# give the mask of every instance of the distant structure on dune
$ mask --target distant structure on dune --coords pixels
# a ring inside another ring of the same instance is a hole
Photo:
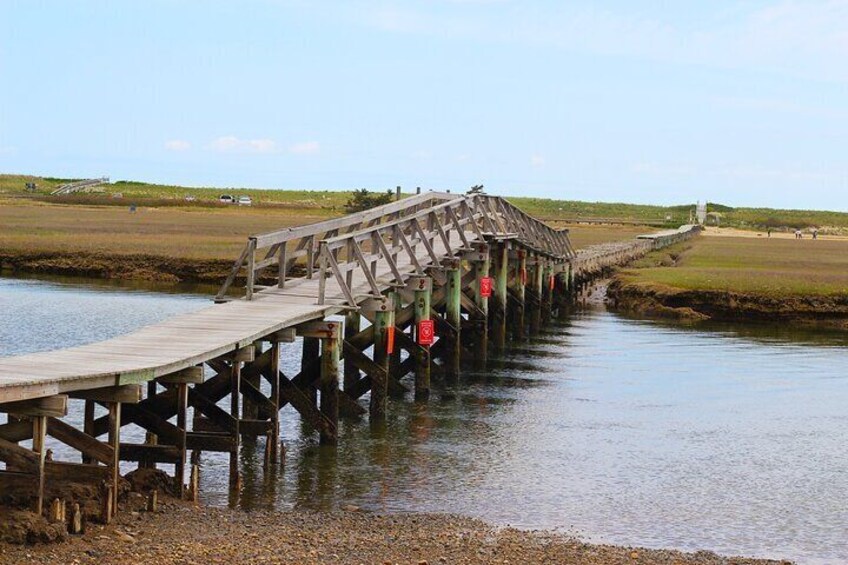
[[[707,205],[705,201],[703,204],[699,201],[696,205],[696,219],[699,224],[704,225],[706,221],[707,213]]]

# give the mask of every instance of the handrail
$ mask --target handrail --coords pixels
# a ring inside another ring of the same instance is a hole
[[[364,276],[373,294],[380,293],[375,276],[378,261],[384,261],[392,274],[393,284],[402,284],[402,279],[412,272],[423,272],[416,250],[420,244],[427,252],[428,264],[436,263],[469,247],[472,242],[499,236],[516,240],[525,248],[559,262],[567,262],[576,256],[568,236],[568,230],[557,230],[525,213],[501,197],[479,194],[466,195],[430,192],[411,197],[348,216],[251,236],[216,297],[221,302],[243,268],[246,270],[246,299],[252,299],[258,272],[270,267],[277,268],[277,287],[284,288],[289,272],[297,260],[303,258],[305,262],[305,277],[310,279],[319,273],[319,304],[326,299],[327,279],[335,279],[347,303],[354,305],[351,285],[354,271],[358,269]],[[409,273],[402,273],[395,259],[400,254],[405,254],[410,261]],[[444,249],[444,253],[437,253],[435,248]]]

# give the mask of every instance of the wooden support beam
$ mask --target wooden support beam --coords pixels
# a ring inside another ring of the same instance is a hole
[[[56,417],[60,418],[66,416],[68,395],[55,395],[51,396],[27,400],[11,402],[0,404],[0,412],[4,412],[17,415],[36,417]]]
[[[45,476],[47,483],[46,491],[60,490],[63,483],[71,482],[98,485],[104,482],[111,480],[111,472],[110,468],[106,466],[55,461],[47,461],[45,464]],[[54,484],[57,488],[52,488]]]
[[[154,463],[179,464],[184,458],[181,454],[185,452],[176,446],[162,445],[135,444],[123,443],[119,446],[122,461],[132,461]]]
[[[202,364],[197,366],[193,366],[171,374],[162,376],[156,379],[160,384],[200,384],[204,382],[204,372]]]
[[[26,420],[16,420],[0,426],[0,438],[1,438],[14,443],[27,440],[32,439],[32,427],[30,422]]]
[[[97,461],[104,464],[110,464],[114,459],[114,449],[109,445],[102,442],[82,431],[78,430],[74,427],[57,418],[49,418],[47,431],[48,435],[81,452],[85,461]]]
[[[35,473],[39,463],[37,454],[17,444],[0,438],[0,461],[5,461],[7,466],[14,467],[15,471],[31,473]],[[28,424],[32,427],[31,423]]]
[[[118,386],[108,387],[76,391],[69,393],[70,398],[89,400],[104,403],[117,402],[131,404],[136,404],[140,402],[142,398],[142,384],[129,384]]]

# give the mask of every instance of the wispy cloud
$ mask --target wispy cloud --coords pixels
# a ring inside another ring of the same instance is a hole
[[[369,26],[390,32],[433,35],[475,41],[538,44],[579,52],[624,56],[676,63],[705,65],[724,68],[753,69],[818,79],[848,81],[848,31],[848,0],[774,0],[764,5],[736,4],[732,9],[717,7],[690,17],[675,16],[666,13],[603,8],[587,4],[564,3],[554,6],[527,5],[519,7],[516,3],[460,1],[454,10],[439,9],[431,3],[417,7],[384,5],[354,16]]]
[[[313,155],[319,153],[320,149],[320,143],[316,141],[305,141],[292,144],[288,148],[289,152],[296,155]]]
[[[165,142],[164,146],[168,151],[183,152],[189,150],[191,147],[191,143],[185,140],[177,139],[173,139]]]
[[[212,141],[208,147],[213,151],[223,153],[245,153],[264,154],[276,152],[278,149],[278,145],[274,140],[265,138],[259,139],[241,139],[235,136],[222,136]]]

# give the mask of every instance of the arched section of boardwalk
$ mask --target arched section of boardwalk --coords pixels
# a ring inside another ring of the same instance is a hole
[[[273,465],[279,458],[279,410],[290,404],[327,444],[336,443],[339,416],[384,418],[389,394],[409,391],[408,374],[417,400],[427,400],[431,378],[454,379],[466,357],[485,364],[486,350],[505,346],[507,322],[520,333],[567,304],[574,289],[597,272],[695,233],[687,228],[646,239],[574,253],[566,230],[556,230],[520,211],[502,198],[479,194],[462,195],[427,193],[342,218],[250,237],[216,299],[220,303],[107,341],[72,348],[0,359],[0,411],[9,415],[0,428],[0,491],[31,493],[36,509],[64,481],[104,484],[104,521],[110,518],[118,507],[117,481],[120,461],[136,461],[141,466],[173,465],[176,488],[184,494],[188,452],[218,451],[230,453],[232,484],[238,485],[238,454],[242,437],[266,437],[266,464]],[[280,345],[294,340],[302,336],[302,366],[298,375],[286,375],[279,369]],[[48,435],[79,451],[83,462],[48,461],[45,444]],[[69,399],[84,402],[85,423],[81,431],[64,422]],[[149,436],[144,444],[122,443],[120,429],[130,423],[142,427]],[[96,418],[95,405],[106,406],[109,414]],[[359,400],[369,393],[368,408]],[[32,439],[31,450],[19,444]]]

